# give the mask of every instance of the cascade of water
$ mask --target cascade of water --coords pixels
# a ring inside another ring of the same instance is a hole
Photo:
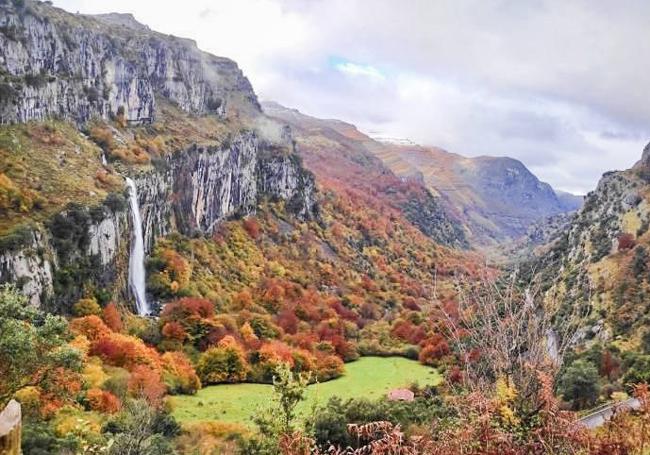
[[[102,151],[101,157],[102,165],[107,166],[108,162],[107,164],[106,154],[103,152]]]
[[[144,260],[145,256],[144,249],[143,231],[136,186],[132,179],[126,177],[126,181],[129,188],[129,197],[132,216],[133,232],[132,246],[129,261],[129,285],[134,296],[135,296],[138,313],[142,316],[147,316],[150,312],[149,306],[146,300],[145,289],[145,273]]]

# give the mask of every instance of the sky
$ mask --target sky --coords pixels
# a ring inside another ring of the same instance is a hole
[[[153,30],[194,39],[203,50],[235,60],[249,78],[261,100],[273,100],[313,116],[346,120],[374,136],[406,138],[425,145],[435,145],[466,156],[492,155],[517,157],[538,177],[559,189],[581,194],[593,190],[603,172],[631,167],[640,157],[644,146],[650,139],[650,106],[647,91],[650,87],[650,2],[643,0],[606,1],[600,0],[315,0],[54,0],[55,5],[70,11],[84,13],[129,12]]]

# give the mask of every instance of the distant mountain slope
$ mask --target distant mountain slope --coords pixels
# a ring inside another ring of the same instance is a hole
[[[515,238],[525,234],[531,224],[546,217],[575,210],[580,206],[580,197],[555,191],[546,183],[542,182],[519,161],[511,158],[484,156],[469,158],[434,147],[407,146],[383,143],[371,150],[397,174],[405,178],[417,179],[444,199],[449,210],[454,212],[464,222],[470,237],[476,243],[487,245]]]
[[[520,162],[511,158],[487,157],[468,158],[433,147],[424,147],[403,142],[375,140],[357,130],[353,125],[337,120],[326,120],[314,118],[272,102],[267,102],[262,104],[266,113],[288,123],[313,138],[320,135],[322,147],[325,139],[333,141],[347,150],[348,159],[364,161],[365,171],[385,172],[386,167],[403,180],[425,186],[438,200],[445,212],[453,218],[464,228],[466,236],[476,245],[490,245],[517,238],[525,234],[531,225],[547,217],[575,210],[580,207],[582,197],[555,191],[548,184],[541,182]],[[306,163],[314,172],[326,175],[335,166],[349,166],[324,149],[317,156],[305,156]]]
[[[584,201],[584,196],[580,195],[577,195],[559,190],[554,190],[560,202],[562,207],[567,211],[575,211],[581,208]]]
[[[303,158],[305,166],[316,175],[318,183],[327,190],[344,192],[361,200],[366,206],[379,207],[383,213],[396,212],[391,216],[403,217],[420,231],[438,243],[449,246],[462,247],[468,246],[463,230],[456,219],[450,218],[441,205],[439,199],[435,197],[419,182],[400,179],[368,150],[375,143],[352,125],[338,120],[326,120],[314,118],[272,102],[265,102],[262,106],[266,114],[290,126],[297,143],[299,154]]]

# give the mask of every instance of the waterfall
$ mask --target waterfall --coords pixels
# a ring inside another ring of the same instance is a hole
[[[108,165],[106,157],[106,155],[102,150],[101,157],[102,165],[105,166],[107,166]]]
[[[129,189],[129,197],[132,216],[133,231],[131,252],[129,260],[129,286],[136,300],[136,304],[139,315],[144,316],[148,315],[150,311],[148,304],[146,300],[145,288],[144,246],[143,235],[143,231],[136,186],[132,179],[126,177],[126,181]]]

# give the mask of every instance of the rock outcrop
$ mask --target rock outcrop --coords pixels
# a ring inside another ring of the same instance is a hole
[[[247,132],[236,136],[226,145],[210,147],[193,146],[165,159],[165,169],[133,176],[139,193],[144,228],[145,248],[148,252],[157,238],[176,230],[187,235],[198,233],[211,233],[219,222],[234,216],[252,215],[259,202],[266,198],[286,200],[289,211],[302,219],[311,219],[318,215],[313,175],[302,168],[294,152],[270,143],[253,132]]]
[[[19,2],[0,3],[0,123],[22,122],[56,116],[82,123],[95,116],[103,118],[120,117],[133,124],[150,122],[155,118],[157,94],[166,97],[188,112],[198,114],[211,113],[223,116],[231,102],[244,110],[259,111],[257,99],[249,82],[233,61],[201,52],[193,41],[156,33],[137,23],[131,16],[114,14],[95,16],[73,15],[43,3],[27,0],[24,6],[13,6]]]
[[[647,306],[647,290],[648,273],[647,252],[649,248],[650,204],[648,198],[648,188],[650,176],[644,163],[647,157],[647,147],[643,159],[632,168],[624,171],[610,171],[603,175],[595,190],[586,195],[583,206],[531,263],[530,269],[541,275],[540,280],[548,288],[546,294],[557,308],[560,315],[572,314],[577,308],[584,317],[584,324],[576,337],[576,342],[592,342],[589,340],[617,337],[632,337],[637,332],[645,333]]]

